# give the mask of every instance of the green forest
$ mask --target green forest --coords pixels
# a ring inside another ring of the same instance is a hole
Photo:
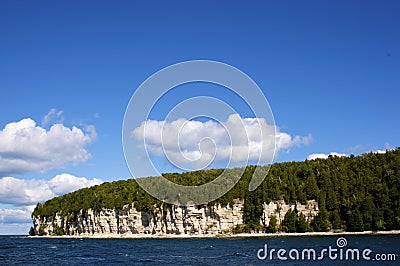
[[[333,230],[359,231],[370,230],[400,230],[400,148],[380,154],[376,153],[363,154],[358,156],[340,157],[331,156],[326,159],[307,160],[303,162],[294,162],[274,163],[271,167],[268,174],[260,186],[255,191],[249,191],[248,186],[256,166],[249,166],[244,169],[243,175],[230,191],[220,198],[207,204],[211,206],[217,203],[224,205],[233,204],[234,199],[244,199],[244,227],[236,228],[234,232],[246,232],[257,231],[274,232],[278,230],[289,232],[324,231]],[[124,205],[134,203],[136,209],[144,211],[152,211],[163,203],[146,193],[134,179],[129,179],[106,183],[96,186],[79,190],[50,200],[42,204],[37,205],[32,216],[51,217],[58,213],[73,218],[83,209],[122,208]],[[276,228],[276,219],[271,219],[270,225],[264,228],[259,222],[263,211],[262,204],[283,198],[287,204],[298,201],[304,204],[308,200],[314,199],[318,201],[319,207],[319,214],[309,225],[301,215],[297,215],[296,210],[287,213],[280,228]],[[200,185],[211,181],[217,178],[223,169],[206,170],[182,173],[169,173],[157,178],[165,178],[175,183],[183,185]]]

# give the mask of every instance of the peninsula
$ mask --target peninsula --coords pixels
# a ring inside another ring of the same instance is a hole
[[[229,192],[222,197],[205,205],[196,206],[188,204],[180,206],[165,203],[154,198],[145,192],[134,179],[115,181],[80,190],[58,197],[37,205],[32,215],[33,225],[29,233],[33,236],[111,237],[193,237],[242,236],[263,235],[277,232],[288,233],[319,234],[316,232],[340,232],[385,231],[400,230],[400,148],[381,153],[369,153],[358,156],[340,157],[331,156],[326,159],[307,160],[303,162],[274,163],[262,184],[254,192],[247,189],[256,166],[245,167],[243,176]],[[177,174],[173,173],[165,174],[161,177],[182,185],[200,185],[215,179],[224,169],[215,169]]]

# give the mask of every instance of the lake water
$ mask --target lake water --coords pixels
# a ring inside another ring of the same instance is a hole
[[[353,235],[347,235],[338,240],[339,236],[318,236],[251,238],[209,239],[79,239],[65,238],[61,239],[33,238],[14,236],[0,236],[0,265],[20,264],[29,265],[41,265],[45,264],[72,265],[90,264],[105,265],[117,264],[122,265],[176,265],[302,265],[309,264],[316,265],[321,262],[328,265],[400,265],[400,235],[357,236]],[[315,259],[312,255],[315,250]],[[267,256],[264,254],[267,249]],[[359,256],[357,261],[357,252]]]

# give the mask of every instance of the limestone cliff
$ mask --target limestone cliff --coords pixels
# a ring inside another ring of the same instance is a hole
[[[121,209],[104,209],[96,212],[90,209],[85,211],[82,209],[78,215],[63,216],[58,213],[53,217],[46,217],[34,216],[33,220],[35,235],[51,235],[56,234],[58,230],[62,229],[63,233],[67,235],[86,236],[121,235],[128,235],[132,234],[145,235],[153,234],[158,235],[172,234],[181,235],[215,235],[227,233],[231,233],[236,226],[244,224],[243,201],[236,199],[233,205],[223,206],[219,205],[211,206],[192,206],[182,207],[166,205],[161,207],[156,208],[151,212],[136,211],[134,204],[126,205]],[[264,226],[268,225],[271,215],[276,215],[279,225],[288,209],[297,209],[299,213],[303,213],[309,221],[317,215],[318,211],[318,203],[314,200],[308,201],[305,206],[299,203],[293,204],[287,204],[282,200],[278,201],[273,201],[268,204],[263,203],[263,214],[260,221]]]

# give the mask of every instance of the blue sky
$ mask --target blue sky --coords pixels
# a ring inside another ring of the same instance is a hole
[[[4,131],[8,124],[27,118],[49,132],[53,124],[62,123],[60,130],[72,138],[74,143],[80,143],[81,152],[59,153],[56,162],[49,165],[42,161],[43,165],[25,161],[28,165],[3,171],[0,192],[0,233],[25,231],[28,202],[15,195],[15,200],[11,202],[9,187],[19,181],[28,190],[27,180],[40,182],[51,189],[41,199],[96,182],[130,178],[123,154],[121,135],[124,113],[130,98],[140,84],[158,70],[181,61],[201,59],[220,61],[242,70],[256,82],[267,97],[279,129],[292,136],[311,136],[311,140],[279,151],[275,161],[305,160],[310,154],[335,152],[346,154],[382,150],[399,146],[400,126],[398,122],[400,87],[400,4],[396,1],[255,1],[251,3],[226,1],[169,1],[167,5],[149,1],[141,2],[124,1],[0,1],[0,130]],[[74,135],[64,130],[74,127],[84,135]],[[38,143],[29,145],[33,154],[42,148]],[[1,160],[0,170],[8,167],[6,160]],[[19,156],[14,147],[10,146],[15,158]],[[2,159],[10,155],[3,148]],[[246,110],[239,108],[241,115],[246,117]],[[50,153],[54,147],[52,142],[48,142]],[[19,144],[9,142],[3,135],[3,143]],[[164,117],[162,113],[155,113],[154,117]],[[70,186],[60,189],[67,181]],[[209,94],[211,86],[204,89]],[[165,170],[171,169],[164,163]]]

